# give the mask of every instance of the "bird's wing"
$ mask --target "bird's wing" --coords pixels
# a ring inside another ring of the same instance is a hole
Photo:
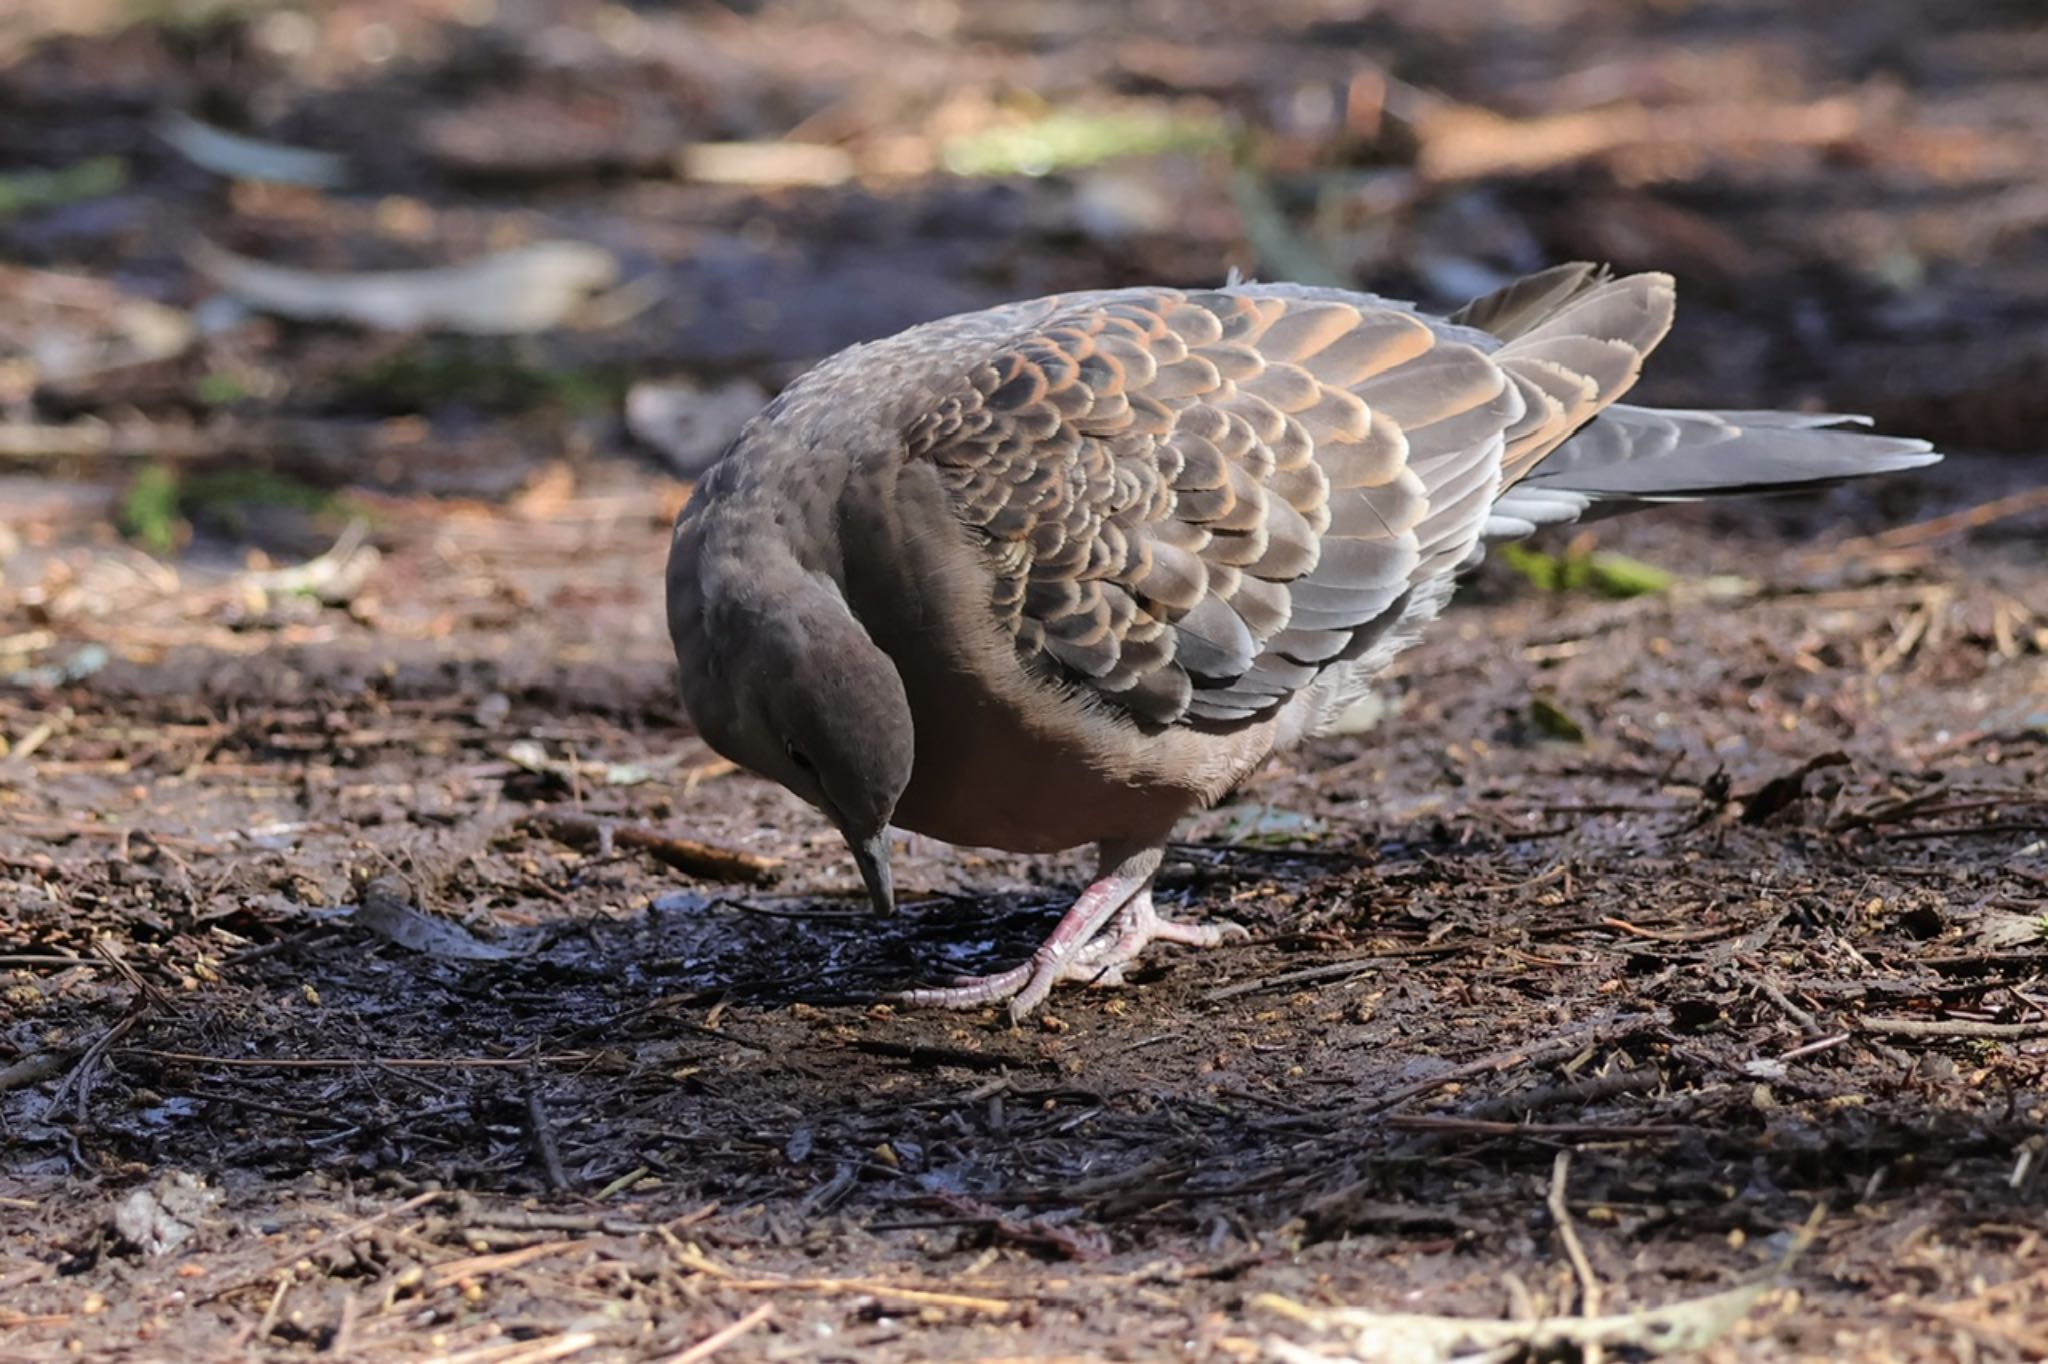
[[[1086,296],[1028,328],[950,385],[910,427],[909,457],[934,463],[960,520],[983,544],[995,583],[992,605],[1026,657],[1145,722],[1228,724],[1267,714],[1335,662],[1358,655],[1398,619],[1411,590],[1470,554],[1500,487],[1626,386],[1662,325],[1640,305],[1587,308],[1624,282],[1597,287],[1491,353],[1405,309],[1362,297],[1252,285],[1201,294],[1147,289]]]
[[[1606,268],[1586,261],[1557,265],[1520,278],[1453,311],[1446,320],[1452,324],[1478,329],[1507,342],[1545,321],[1564,305],[1610,280]]]

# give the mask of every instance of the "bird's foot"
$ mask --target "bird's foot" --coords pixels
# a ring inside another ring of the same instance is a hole
[[[1228,940],[1247,941],[1251,934],[1239,924],[1226,920],[1195,924],[1159,915],[1148,889],[1133,897],[1118,913],[1111,923],[1076,955],[1063,979],[1080,979],[1096,985],[1122,985],[1124,968],[1136,960],[1152,942],[1168,942],[1199,949],[1215,947]]]
[[[1199,948],[1250,935],[1235,923],[1190,924],[1158,915],[1148,885],[1141,886],[1104,914],[1101,901],[1116,889],[1111,876],[1092,885],[1027,962],[1003,972],[962,979],[952,986],[905,991],[896,999],[909,1005],[964,1009],[1006,1002],[1013,1023],[1027,1017],[1063,980],[1102,985],[1122,985],[1124,969],[1153,941],[1167,941]]]

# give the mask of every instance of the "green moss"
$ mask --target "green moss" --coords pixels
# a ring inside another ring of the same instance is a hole
[[[210,371],[199,378],[195,386],[194,393],[199,402],[209,406],[227,406],[244,400],[252,396],[251,391],[239,377],[227,371]]]
[[[1677,575],[1649,563],[1611,551],[1579,551],[1569,548],[1562,554],[1553,554],[1510,543],[1496,550],[1502,560],[1541,590],[1554,592],[1591,591],[1601,596],[1622,599],[1665,591],[1677,581]]]
[[[1545,738],[1573,744],[1585,743],[1587,736],[1584,727],[1576,720],[1552,697],[1539,694],[1531,698],[1528,708],[1529,719],[1534,729]]]
[[[1149,155],[1222,146],[1226,136],[1221,121],[1212,115],[1158,106],[1105,110],[1051,110],[1025,122],[1000,125],[947,140],[941,152],[942,165],[952,173],[971,176],[1036,175],[1093,164],[1123,156]]]
[[[179,510],[179,477],[167,466],[152,463],[139,470],[122,499],[118,514],[118,524],[125,535],[150,553],[162,555],[175,549],[181,537],[183,522]]]
[[[287,507],[317,518],[368,519],[366,511],[338,493],[271,470],[256,468],[181,473],[166,465],[148,465],[137,474],[123,498],[117,520],[126,537],[153,554],[169,554],[188,538],[191,523],[201,521],[235,535],[246,529],[251,507]]]
[[[420,412],[460,403],[492,411],[519,412],[558,409],[579,417],[614,410],[621,404],[632,379],[622,370],[604,367],[549,369],[522,360],[512,345],[465,338],[428,337],[415,342],[365,368],[348,382],[349,397],[392,411]]]
[[[126,185],[128,177],[127,162],[121,157],[104,156],[90,158],[56,170],[33,170],[0,175],[0,218],[116,193]]]

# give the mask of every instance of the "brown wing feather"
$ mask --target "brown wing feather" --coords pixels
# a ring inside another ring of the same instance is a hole
[[[1649,273],[1588,283],[1563,295],[1547,313],[1520,312],[1515,315],[1512,337],[1493,357],[1524,396],[1529,415],[1509,432],[1503,472],[1503,489],[1525,476],[1571,434],[1633,387],[1645,358],[1669,330],[1675,309],[1675,286],[1669,275]]]
[[[1311,298],[1252,288],[1192,294],[1155,289],[1091,296],[1018,336],[952,386],[910,430],[910,456],[934,462],[964,524],[984,542],[996,583],[992,603],[1025,655],[1146,722],[1230,722],[1269,712],[1332,663],[1357,654],[1397,619],[1423,565],[1476,535],[1498,475],[1504,431],[1524,415],[1522,392],[1480,349],[1441,337],[1412,313],[1365,299]]]
[[[1607,268],[1583,261],[1552,266],[1513,281],[1501,288],[1468,303],[1449,315],[1448,322],[1485,331],[1503,340],[1511,340],[1554,314],[1571,300],[1610,280]]]

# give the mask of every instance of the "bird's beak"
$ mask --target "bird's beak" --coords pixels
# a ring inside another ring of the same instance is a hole
[[[857,839],[848,834],[847,841],[852,851],[875,910],[882,915],[894,914],[895,906],[888,827],[886,826],[866,839]]]

